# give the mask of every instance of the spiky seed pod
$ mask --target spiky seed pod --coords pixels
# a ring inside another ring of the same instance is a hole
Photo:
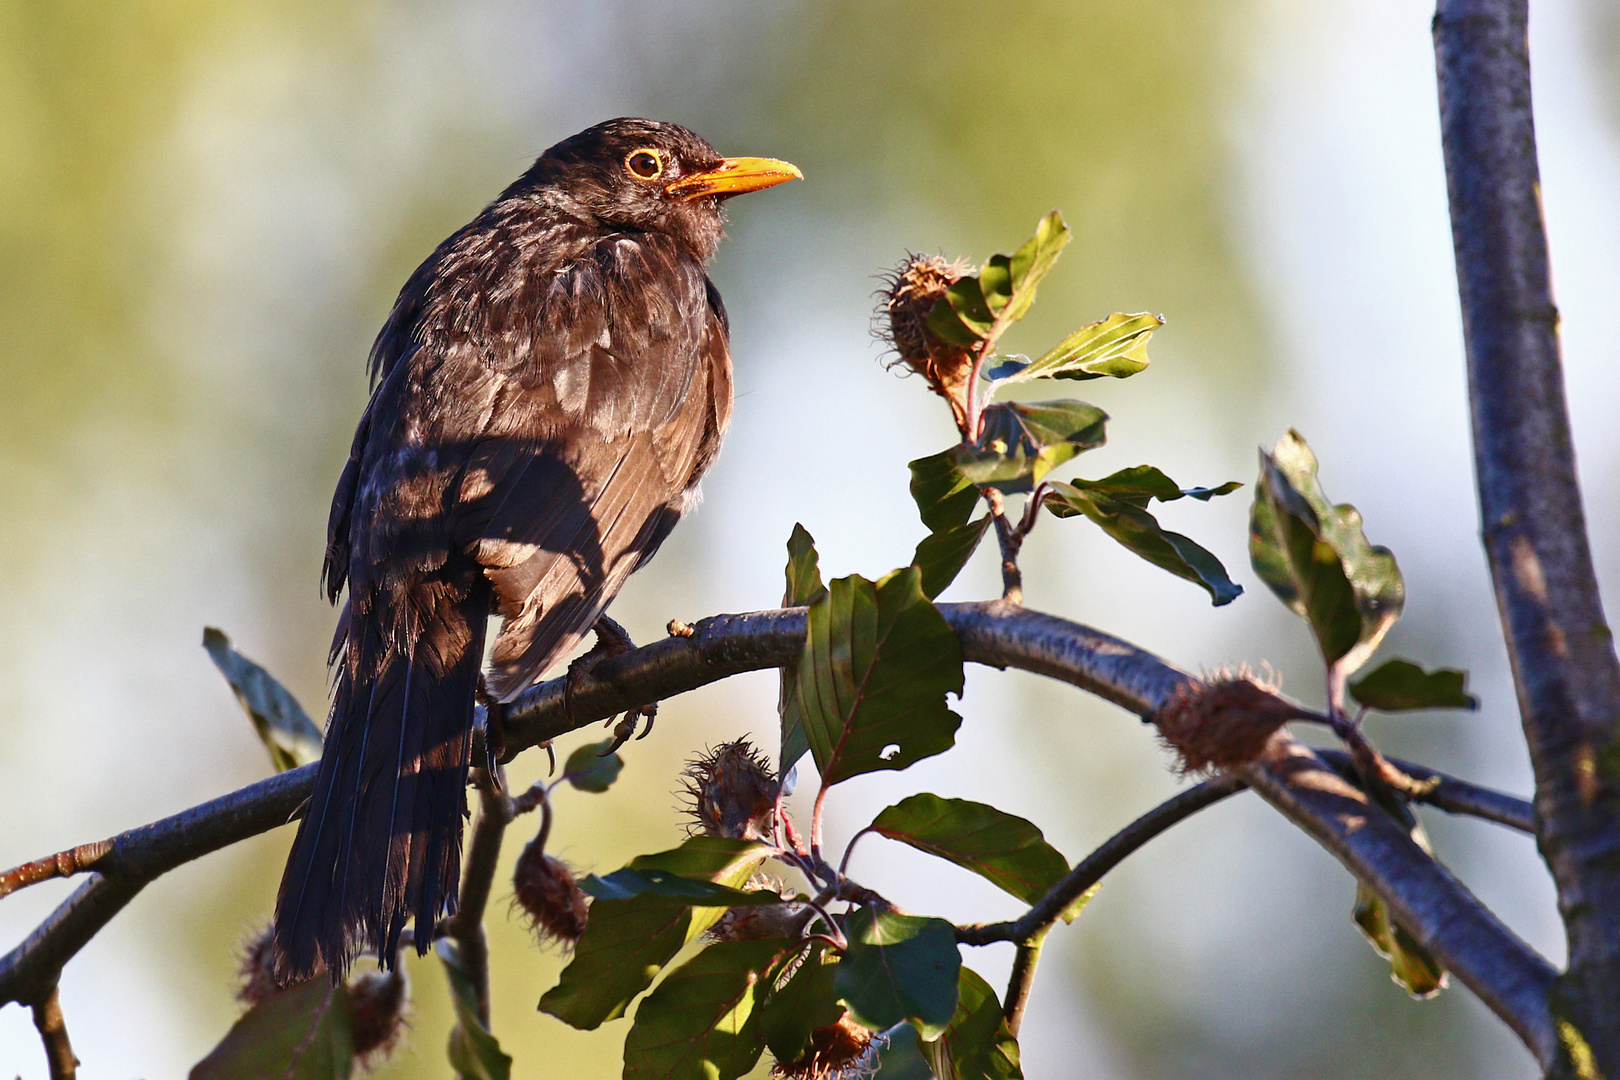
[[[728,909],[707,933],[710,939],[716,941],[759,940],[777,938],[796,939],[815,913],[808,904],[790,901],[795,892],[778,879],[766,874],[756,874],[743,886],[748,891],[769,890],[776,892],[785,902],[779,905],[740,906]]]
[[[872,1031],[856,1023],[847,1012],[836,1023],[812,1031],[809,1048],[801,1058],[791,1062],[774,1062],[772,1069],[773,1076],[790,1080],[850,1080],[871,1074],[875,1061],[871,1052],[874,1036]]]
[[[768,760],[744,738],[715,747],[691,760],[683,774],[683,789],[690,802],[685,811],[693,818],[693,831],[732,839],[763,840],[769,838],[778,785],[775,773]]]
[[[238,967],[240,983],[235,995],[240,1003],[250,1008],[259,1004],[282,988],[277,980],[274,970],[274,947],[272,929],[267,926],[257,932],[244,943]]]
[[[531,928],[542,942],[551,941],[570,949],[583,935],[588,918],[588,901],[566,864],[545,852],[538,841],[531,841],[524,849],[516,864],[513,877],[514,905],[522,909],[529,921]]]
[[[948,288],[972,269],[966,262],[945,260],[941,255],[910,255],[886,277],[879,304],[878,321],[881,326],[886,320],[887,332],[882,335],[897,355],[894,364],[902,364],[923,377],[934,392],[947,399],[959,428],[965,425],[967,387],[972,374],[973,358],[969,350],[939,338],[928,326],[928,318],[936,303],[944,297]]]
[[[1235,669],[1219,670],[1204,678],[1187,682],[1158,715],[1158,730],[1163,739],[1178,754],[1180,772],[1187,773],[1234,768],[1259,758],[1273,734],[1287,721],[1301,717],[1301,710],[1277,695],[1278,684],[1273,677],[1258,675],[1243,665]]]
[[[409,981],[403,966],[396,963],[391,971],[367,971],[351,981],[348,986],[353,1008],[353,1047],[355,1054],[369,1067],[386,1059],[398,1043],[407,1028],[410,1002]]]

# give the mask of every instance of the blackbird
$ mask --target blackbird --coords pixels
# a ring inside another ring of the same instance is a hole
[[[431,943],[437,919],[455,910],[476,697],[481,691],[487,618],[501,615],[486,686],[494,700],[507,702],[578,645],[634,570],[647,561],[696,499],[699,479],[716,457],[734,399],[725,309],[705,269],[723,235],[723,200],[801,176],[792,164],[764,158],[724,158],[696,134],[671,124],[622,117],[599,124],[553,146],[476,218],[441,244],[407,280],[370,352],[371,393],[334,496],[322,580],[332,602],[348,587],[331,651],[336,686],[315,788],[283,873],[274,924],[276,973],[284,983],[311,977],[324,965],[335,981],[362,950],[391,966],[410,918],[419,954]]]

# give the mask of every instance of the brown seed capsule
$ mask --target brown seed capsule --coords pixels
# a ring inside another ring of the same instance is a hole
[[[259,1004],[282,988],[274,974],[274,945],[271,927],[265,926],[244,943],[238,969],[240,984],[235,996],[240,1003],[250,1008]]]
[[[560,860],[545,853],[537,841],[531,841],[524,849],[517,862],[513,875],[514,905],[522,909],[541,942],[552,941],[570,949],[583,935],[588,918],[588,902],[567,865]]]
[[[1161,737],[1178,754],[1180,772],[1187,773],[1234,768],[1259,758],[1273,734],[1287,721],[1301,717],[1301,710],[1277,695],[1278,685],[1274,678],[1259,676],[1243,665],[1235,669],[1219,670],[1204,678],[1187,682],[1159,714],[1157,724]]]
[[[794,1080],[852,1080],[856,1077],[870,1075],[872,1063],[870,1052],[874,1034],[868,1029],[854,1022],[846,1011],[837,1023],[812,1031],[809,1049],[801,1058],[791,1062],[777,1062],[772,1065],[772,1076]]]
[[[693,818],[693,831],[733,839],[761,840],[769,839],[778,785],[774,771],[765,757],[744,738],[716,747],[690,761],[683,775],[683,790],[691,801],[685,811]]]
[[[391,971],[366,971],[349,983],[353,1012],[353,1050],[368,1068],[388,1058],[408,1026],[409,1002],[409,982],[403,966],[397,963]]]
[[[944,297],[948,288],[972,269],[965,261],[949,261],[938,255],[911,255],[887,276],[876,317],[881,325],[886,324],[886,332],[879,332],[898,355],[893,364],[902,364],[924,377],[931,389],[949,402],[959,429],[965,422],[967,390],[974,360],[970,350],[939,338],[930,328],[927,321],[936,304]]]
[[[717,941],[758,940],[781,938],[797,939],[814,913],[808,904],[790,901],[795,892],[778,879],[766,874],[756,874],[743,886],[747,891],[772,890],[787,901],[779,905],[740,906],[728,909],[707,933],[709,939]]]

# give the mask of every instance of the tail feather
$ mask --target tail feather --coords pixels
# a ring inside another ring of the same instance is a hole
[[[338,980],[358,952],[373,951],[385,967],[391,965],[403,929],[414,916],[418,953],[427,951],[438,918],[455,910],[474,709],[489,600],[477,595],[425,604],[428,614],[409,646],[395,645],[384,614],[374,611],[349,623],[326,739],[309,810],[298,831],[280,889],[275,922],[278,975],[287,983],[312,976],[322,965]]]

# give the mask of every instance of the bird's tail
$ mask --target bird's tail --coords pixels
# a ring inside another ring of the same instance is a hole
[[[333,704],[312,799],[296,836],[279,891],[274,926],[277,976],[286,984],[313,976],[323,963],[334,981],[342,978],[356,953],[370,951],[387,967],[393,963],[402,930],[413,916],[418,953],[429,947],[437,919],[455,909],[476,693],[482,658],[488,597],[458,595],[436,582],[407,598],[376,595],[369,612],[346,608],[334,654],[339,666]],[[403,603],[412,609],[407,619],[386,607]]]

